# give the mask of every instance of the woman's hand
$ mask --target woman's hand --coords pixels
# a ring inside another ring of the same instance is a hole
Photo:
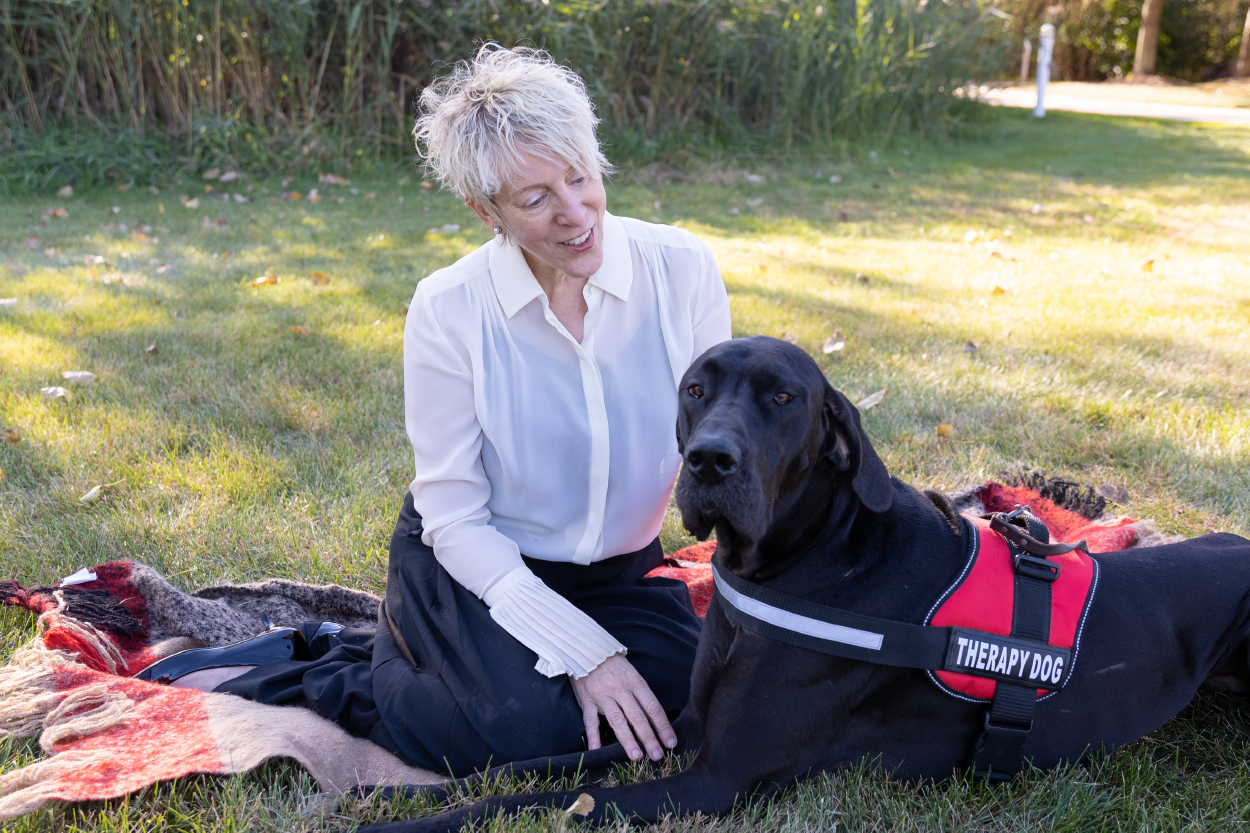
[[[614,654],[585,676],[571,681],[583,708],[583,717],[590,750],[600,749],[599,714],[604,715],[631,760],[639,760],[642,756],[639,740],[652,760],[659,760],[664,754],[657,737],[670,749],[676,746],[676,736],[660,704],[645,681],[622,654]]]

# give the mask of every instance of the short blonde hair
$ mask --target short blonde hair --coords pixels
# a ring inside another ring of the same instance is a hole
[[[483,45],[471,61],[458,62],[451,73],[428,86],[420,97],[421,114],[413,131],[417,148],[432,175],[461,198],[476,204],[498,221],[494,199],[507,182],[514,181],[520,172],[520,150],[554,162],[562,162],[600,176],[613,172],[595,135],[598,121],[584,83],[575,72],[558,64],[544,51],[520,47],[511,50],[490,42]]]

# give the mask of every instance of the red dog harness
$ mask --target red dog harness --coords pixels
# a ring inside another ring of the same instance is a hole
[[[1070,656],[1041,654],[1012,647],[1002,650],[997,639],[970,637],[967,645],[957,644],[956,666],[969,668],[970,674],[938,669],[929,674],[942,691],[959,698],[984,702],[993,700],[1000,679],[1013,683],[1040,680],[1056,684],[1066,680],[1079,647],[1080,635],[1093,597],[1098,566],[1086,552],[1075,550],[1048,559],[1061,568],[1050,586],[1049,646],[1070,649]],[[970,518],[979,532],[978,547],[974,548],[962,573],[934,605],[924,624],[936,627],[952,627],[988,635],[1011,636],[1014,617],[1016,575],[1011,552],[1005,537],[991,529],[989,520]],[[1039,700],[1054,695],[1054,687],[1037,688]],[[973,676],[972,666],[985,676]]]
[[[1011,513],[991,515],[988,520],[964,518],[976,530],[963,571],[932,607],[923,624],[917,625],[855,614],[784,595],[737,577],[713,561],[714,594],[729,621],[769,638],[832,655],[899,667],[924,669],[944,692],[969,702],[988,703],[983,733],[975,744],[971,764],[977,777],[1005,781],[1021,769],[1023,744],[1030,733],[1036,701],[1055,695],[1070,679],[1080,645],[1081,632],[1097,587],[1098,565],[1085,551],[1085,543],[1051,545],[1046,527],[1023,506]]]

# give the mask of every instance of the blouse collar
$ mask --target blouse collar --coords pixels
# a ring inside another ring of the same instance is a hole
[[[529,267],[519,246],[503,242],[500,236],[489,244],[489,267],[493,284],[505,315],[510,318],[526,305],[544,293]],[[590,277],[589,284],[597,287],[623,301],[628,299],[633,277],[632,261],[627,234],[623,222],[605,211],[603,223],[603,262],[599,270]]]

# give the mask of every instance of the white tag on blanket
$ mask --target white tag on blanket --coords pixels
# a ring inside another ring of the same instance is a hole
[[[73,574],[62,579],[58,586],[63,587],[92,582],[97,580],[97,574],[88,568],[82,568]]]

